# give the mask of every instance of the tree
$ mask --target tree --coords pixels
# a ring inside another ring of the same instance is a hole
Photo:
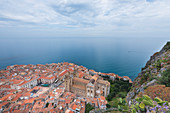
[[[49,103],[47,101],[46,105],[46,109],[48,107]]]
[[[113,100],[111,99],[113,98],[117,95],[116,94],[115,92],[111,92],[107,97],[107,100],[109,101]]]
[[[170,87],[170,81],[169,83],[170,79],[170,69],[167,70],[163,72],[161,77],[159,78],[160,84],[164,84],[166,87]]]
[[[119,96],[123,98],[124,98],[127,93],[130,89],[132,85],[132,83],[129,83],[129,82],[122,79],[120,79],[116,78],[114,81],[110,80],[108,80],[110,83],[110,93],[107,97],[108,102],[109,101],[113,101],[111,100],[117,96],[119,97]]]
[[[110,104],[106,104],[107,108],[111,108],[111,105]]]
[[[95,108],[90,104],[88,102],[87,106],[86,104],[85,113],[88,113],[93,109]]]

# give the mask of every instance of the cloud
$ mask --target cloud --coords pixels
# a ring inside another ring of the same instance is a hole
[[[50,28],[55,31],[59,31],[63,29],[67,28],[68,32],[74,32],[75,28],[81,32],[85,31],[89,33],[93,33],[102,32],[102,34],[108,34],[108,31],[111,35],[113,32],[118,34],[123,31],[126,32],[134,31],[138,32],[145,31],[156,32],[160,30],[162,33],[167,32],[167,29],[170,29],[170,0],[1,0],[0,5],[0,30],[11,26],[15,28],[22,27],[26,28],[29,27],[34,27],[37,29],[41,29]]]

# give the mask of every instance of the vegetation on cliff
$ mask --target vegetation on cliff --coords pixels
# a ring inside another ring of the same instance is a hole
[[[170,82],[169,84],[170,78],[170,42],[167,42],[167,43],[162,49],[160,52],[156,52],[155,54],[151,56],[150,60],[146,63],[145,67],[141,69],[143,70],[139,74],[134,81],[132,87],[128,94],[126,98],[128,102],[129,103],[136,98],[140,96],[140,97],[145,94],[149,95],[153,100],[156,97],[158,97],[162,99],[163,100],[169,101],[170,95],[167,94],[170,94]]]
[[[134,113],[139,112],[139,113],[146,112],[151,112],[155,113],[160,112],[168,112],[170,109],[170,94],[170,68],[170,42],[167,42],[167,43],[160,52],[156,52],[150,59],[146,64],[134,81],[132,86],[126,97],[126,101],[121,101],[124,99],[120,99],[118,107],[119,110],[125,112],[130,112]]]
[[[163,72],[161,77],[157,79],[160,81],[157,83],[162,84],[163,84],[167,87],[170,87],[170,69],[167,70]]]
[[[121,79],[117,78],[116,77],[115,81],[109,80],[110,84],[110,93],[107,97],[107,100],[110,101],[113,99],[111,98],[118,97],[125,98],[127,94],[127,92],[131,91],[130,90],[130,86],[131,88],[132,83],[129,83],[129,81],[125,81]]]
[[[169,94],[170,90],[170,87],[166,87],[165,85],[155,85],[153,86],[149,86],[145,91],[144,89],[144,93],[142,93],[151,97],[153,99],[157,97],[159,97],[163,100],[166,100],[170,102],[170,92]],[[138,97],[142,97],[142,94],[141,91],[138,95]]]
[[[140,113],[149,112],[156,113],[161,112],[168,113],[170,109],[170,82],[170,42],[167,42],[167,43],[160,52],[156,52],[150,59],[146,64],[146,65],[139,74],[137,78],[134,81],[132,87],[129,83],[122,80],[117,79],[114,81],[108,80],[110,83],[110,93],[107,98],[108,102],[107,108],[116,107],[120,112],[133,113]],[[124,98],[126,93],[127,94],[126,99]]]
[[[147,113],[156,113],[160,112],[167,113],[170,109],[168,101],[163,101],[159,98],[157,97],[152,100],[149,96],[145,95],[141,96],[143,97],[136,98],[134,102],[132,100],[132,103],[130,107],[128,108],[130,109],[125,111],[127,112],[131,111],[133,113],[137,113],[135,112],[140,113],[144,112]]]
[[[118,108],[119,100],[120,96],[121,97],[123,102],[126,103],[125,100],[126,100],[125,98],[128,92],[129,92],[132,85],[133,84],[128,82],[130,81],[126,80],[125,80],[117,78],[113,81],[112,80],[108,80],[110,83],[110,93],[107,97],[106,100],[107,98],[108,102],[107,106],[108,108],[115,107],[113,108]]]

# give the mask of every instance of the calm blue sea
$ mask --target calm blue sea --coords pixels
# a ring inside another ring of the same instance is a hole
[[[7,65],[22,64],[43,64],[50,63],[67,62],[71,62],[80,65],[82,65],[90,69],[93,69],[97,71],[108,73],[113,73],[117,74],[121,76],[129,76],[133,80],[137,76],[141,69],[146,63],[154,52],[159,51],[168,40],[163,38],[87,38],[83,37],[81,38],[42,38],[44,39],[36,38],[20,38],[0,39],[0,69],[4,69]]]

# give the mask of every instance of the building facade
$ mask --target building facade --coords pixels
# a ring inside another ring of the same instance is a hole
[[[100,96],[105,96],[105,97],[109,94],[110,90],[110,83],[107,81],[100,79],[98,75],[95,75],[88,80],[82,78],[78,78],[75,74],[68,73],[65,77],[64,83],[65,81],[65,91],[74,93],[75,94],[79,96],[80,96],[88,98],[92,98]]]

